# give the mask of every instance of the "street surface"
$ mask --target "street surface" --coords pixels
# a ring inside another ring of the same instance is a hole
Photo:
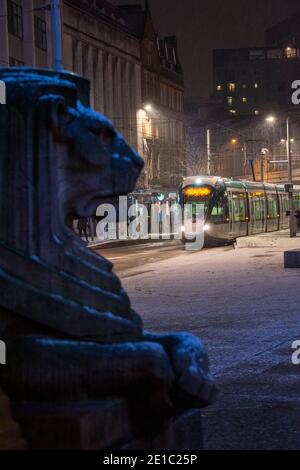
[[[157,332],[168,331],[186,331],[202,337],[208,348],[212,371],[218,383],[221,393],[217,403],[203,411],[204,444],[206,449],[300,449],[300,367],[292,364],[292,342],[300,339],[300,270],[284,270],[283,265],[283,249],[273,246],[262,248],[247,248],[235,249],[231,247],[208,249],[197,252],[186,252],[180,244],[171,246],[166,244],[104,249],[97,250],[113,261],[115,268],[131,298],[133,307],[142,315],[146,329]]]

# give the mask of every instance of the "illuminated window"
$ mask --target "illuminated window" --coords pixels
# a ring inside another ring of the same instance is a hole
[[[242,101],[243,103],[247,103],[247,97],[242,97]]]
[[[246,89],[246,84],[243,84],[242,87],[244,89]]]
[[[197,187],[188,187],[184,189],[184,196],[187,197],[203,198],[208,197],[210,196],[212,192],[211,188],[207,187],[195,188]]]
[[[254,89],[255,87],[257,90],[258,86],[258,83],[255,83],[254,85]]]
[[[235,83],[229,83],[228,86],[229,91],[234,92],[236,90],[236,86]]]
[[[285,50],[285,54],[286,58],[290,59],[293,58],[297,58],[297,49],[289,47],[288,46]]]
[[[222,86],[221,85],[217,85],[217,91],[221,91],[222,90]]]
[[[227,97],[227,100],[228,106],[232,106],[233,104],[233,97]]]

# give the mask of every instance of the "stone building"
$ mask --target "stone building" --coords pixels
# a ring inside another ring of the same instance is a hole
[[[128,26],[136,33],[140,40],[141,50],[142,76],[142,99],[143,107],[139,114],[139,128],[141,132],[143,147],[143,156],[146,163],[143,176],[143,186],[147,188],[155,188],[172,191],[177,188],[185,172],[185,135],[183,101],[184,89],[183,72],[178,55],[177,42],[174,36],[160,39],[158,38],[147,1],[145,9],[138,5],[128,5],[121,8]]]
[[[139,183],[140,187],[176,188],[182,174],[181,163],[184,158],[183,97],[183,76],[177,52],[176,38],[170,37],[159,41],[153,25],[151,14],[148,7],[144,10],[139,7],[118,7],[105,0],[61,0],[62,10],[62,28],[63,62],[64,68],[84,76],[91,81],[91,105],[112,120],[115,126],[132,146],[143,156],[146,162],[144,174]],[[27,66],[52,67],[51,14],[48,0],[0,0],[0,66]]]
[[[62,0],[63,46],[63,56],[64,68],[89,78],[91,82],[91,105],[111,119],[132,146],[141,152],[142,148],[142,141],[137,131],[137,115],[142,106],[141,97],[141,64],[139,39],[129,30],[118,8],[103,0]],[[0,30],[5,32],[0,37],[0,66],[28,66],[51,67],[52,63],[51,36],[51,24],[49,4],[49,0],[1,0],[0,5]]]

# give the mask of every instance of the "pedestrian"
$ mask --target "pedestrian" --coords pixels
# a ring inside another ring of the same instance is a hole
[[[300,226],[300,211],[298,208],[295,212],[295,216],[297,221],[297,227],[299,230]]]
[[[83,217],[80,217],[78,221],[77,227],[79,234],[80,238],[83,238],[83,235],[85,238],[87,243],[89,242],[88,233],[88,225],[87,218]]]

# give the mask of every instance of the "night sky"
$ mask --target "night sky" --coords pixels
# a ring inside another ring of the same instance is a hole
[[[264,42],[264,30],[284,19],[294,12],[300,9],[299,0],[149,0],[150,5],[156,27],[160,35],[171,35],[175,34],[178,38],[180,58],[184,68],[186,91],[186,96],[200,96],[206,98],[210,94],[212,78],[212,50],[216,48],[247,47],[263,46]],[[119,4],[140,3],[136,0],[115,0],[114,3]]]

